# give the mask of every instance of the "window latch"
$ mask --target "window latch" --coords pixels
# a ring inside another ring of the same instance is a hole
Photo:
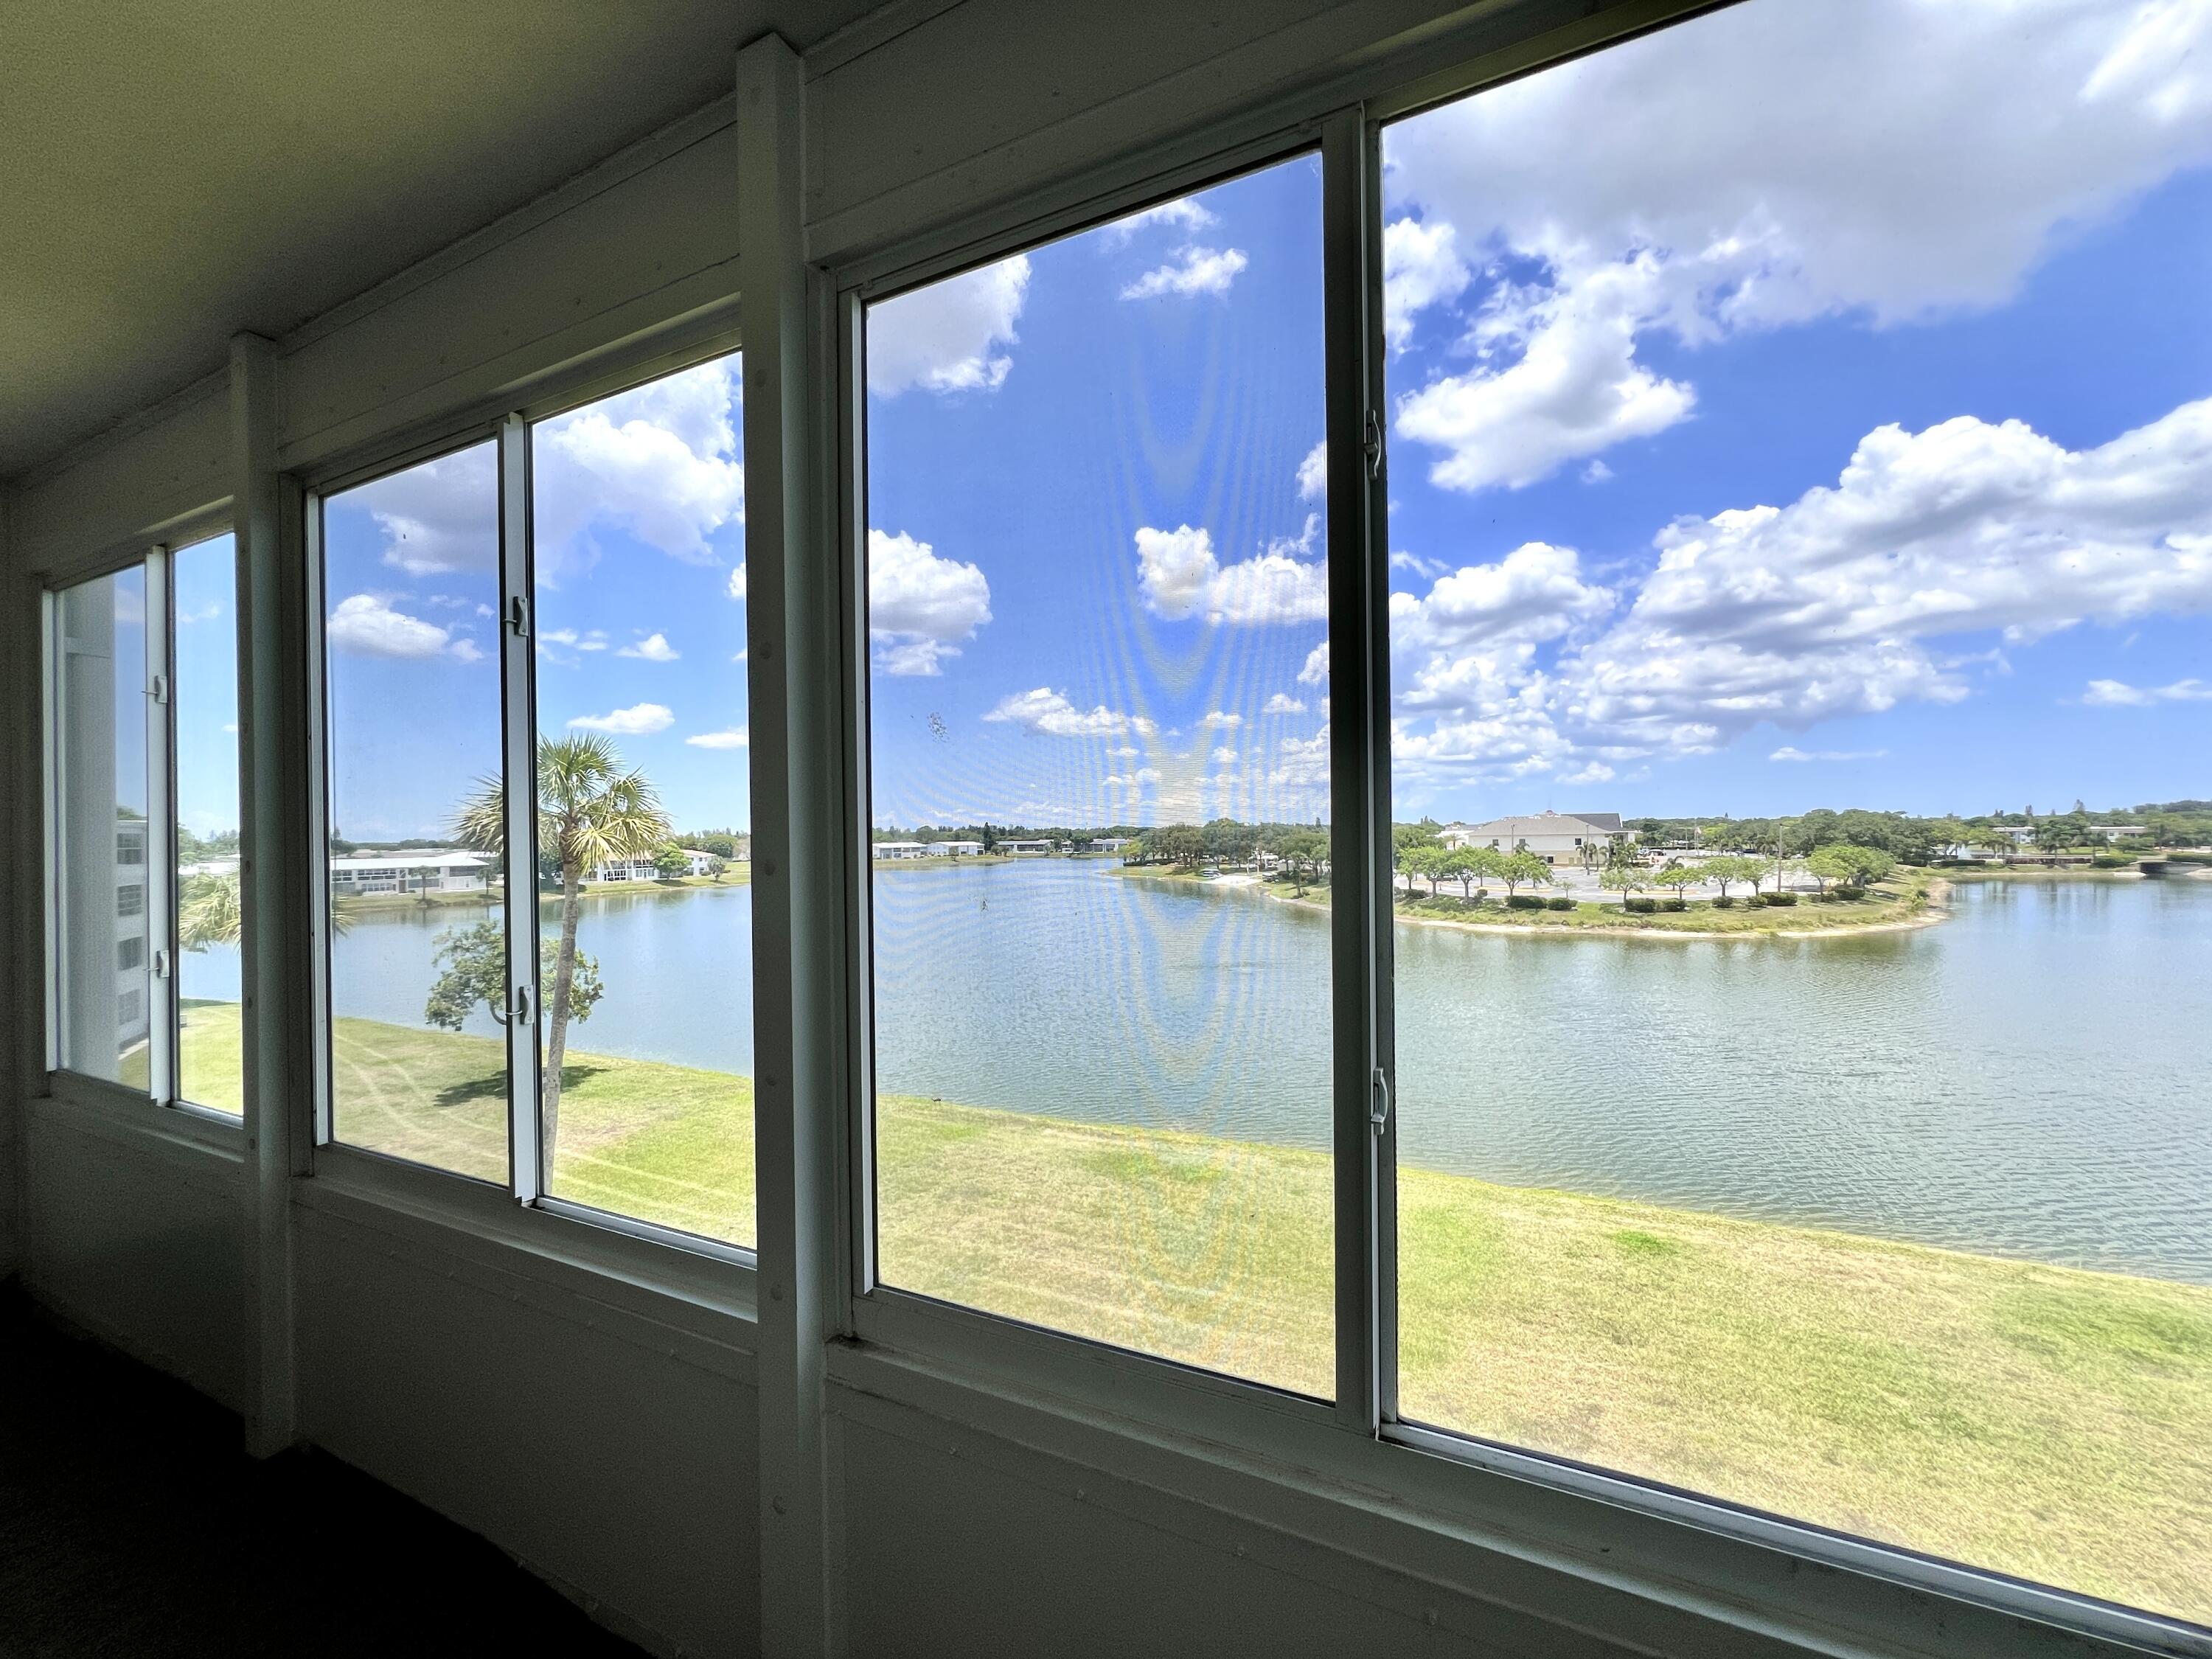
[[[529,1024],[534,1020],[531,988],[526,984],[517,984],[513,988],[508,1012],[511,1017],[518,1023]]]
[[[1378,1066],[1373,1070],[1371,1102],[1370,1116],[1370,1127],[1378,1137],[1389,1127],[1393,1103],[1389,1079],[1384,1070]]]
[[[168,951],[157,948],[152,954],[152,972],[156,978],[167,980],[170,973],[170,961]]]
[[[164,674],[156,674],[152,677],[151,694],[156,704],[166,706],[169,701],[169,688],[168,677]]]
[[[1368,475],[1370,479],[1380,478],[1384,457],[1384,439],[1382,425],[1378,410],[1368,409],[1364,415],[1363,445]]]
[[[526,598],[518,594],[509,598],[507,622],[510,631],[519,638],[527,637],[529,630]]]

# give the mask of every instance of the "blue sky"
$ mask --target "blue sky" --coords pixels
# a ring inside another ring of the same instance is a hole
[[[1399,815],[1468,817],[1543,808],[1746,815],[1850,803],[1932,812],[2212,794],[2212,6],[2203,0],[1749,0],[1749,3],[1401,123],[1386,139],[1395,774]],[[879,823],[1326,815],[1324,575],[1319,173],[1304,157],[878,305],[870,311],[867,413],[874,815]],[[540,717],[546,730],[607,729],[688,826],[744,823],[742,504],[734,376],[714,364],[538,428]],[[433,831],[470,775],[496,758],[491,459],[487,446],[332,500],[328,516],[338,826],[355,837]]]

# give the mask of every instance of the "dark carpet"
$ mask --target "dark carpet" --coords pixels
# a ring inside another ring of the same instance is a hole
[[[516,1651],[638,1659],[640,1650],[615,1638],[484,1540],[330,1457],[297,1452],[258,1463],[242,1454],[240,1419],[183,1385],[57,1327],[14,1287],[0,1286],[0,1659],[159,1658],[167,1656],[454,1656]]]

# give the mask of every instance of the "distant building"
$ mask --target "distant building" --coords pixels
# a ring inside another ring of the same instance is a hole
[[[1633,834],[1622,827],[1618,814],[1570,815],[1547,811],[1537,816],[1510,816],[1477,824],[1453,823],[1439,832],[1443,844],[1455,849],[1482,846],[1508,852],[1524,849],[1553,866],[1580,864],[1586,847],[1595,846],[1601,854],[1617,841],[1632,838]]]
[[[932,844],[931,851],[938,855],[956,857],[981,855],[984,850],[982,842],[979,840],[957,839],[939,841]]]
[[[1013,855],[1047,855],[1054,850],[1054,843],[1048,839],[1038,838],[1013,839],[1002,837],[996,842],[996,850],[1002,854]]]
[[[329,861],[330,888],[333,896],[357,896],[386,894],[483,890],[487,887],[495,868],[493,858],[485,854],[453,849],[420,853],[368,853],[332,857]]]
[[[1094,851],[1118,852],[1136,844],[1137,837],[1109,836],[1094,838],[1090,844]]]
[[[930,844],[911,841],[874,842],[871,848],[872,858],[878,860],[909,860],[929,856],[933,850]]]
[[[662,875],[651,854],[607,861],[594,867],[587,878],[595,882],[629,882],[659,880]],[[709,874],[717,854],[696,848],[679,848],[686,859],[688,876],[704,876]]]
[[[2149,833],[2148,826],[2121,824],[2094,824],[2087,827],[2087,833],[2101,838],[2110,844],[2123,839],[2147,836]]]

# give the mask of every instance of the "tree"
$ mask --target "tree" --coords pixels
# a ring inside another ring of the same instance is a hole
[[[1825,896],[1827,882],[1849,883],[1856,866],[1849,855],[1852,849],[1842,845],[1832,845],[1814,849],[1804,860],[1804,867],[1815,881],[1820,896]]]
[[[1452,873],[1447,865],[1454,854],[1442,847],[1414,846],[1400,854],[1400,864],[1411,875],[1417,875],[1428,882],[1431,896],[1435,897],[1441,880]]]
[[[1730,882],[1753,881],[1765,871],[1765,862],[1736,854],[1705,860],[1699,868],[1703,878],[1718,884],[1722,897],[1726,897]]]
[[[1501,873],[1501,865],[1504,862],[1495,850],[1488,848],[1470,847],[1447,851],[1440,860],[1444,873],[1457,878],[1462,884],[1463,899],[1471,900],[1473,884],[1476,878],[1498,877]]]
[[[1146,858],[1170,863],[1180,868],[1195,868],[1204,858],[1206,849],[1204,833],[1197,826],[1177,823],[1146,832],[1141,842]]]
[[[1505,886],[1509,899],[1514,896],[1520,885],[1540,886],[1549,884],[1553,879],[1552,866],[1540,857],[1523,849],[1499,857],[1495,854],[1494,874]]]
[[[556,1147],[567,1030],[576,998],[577,934],[584,871],[611,860],[649,856],[671,834],[671,825],[641,771],[624,771],[614,745],[602,734],[588,733],[557,739],[540,736],[537,757],[538,848],[558,853],[562,916],[552,969],[541,1101],[541,1148],[545,1167],[550,1169]],[[465,845],[496,854],[504,853],[505,803],[499,777],[483,777],[455,816],[454,836]]]
[[[1698,867],[1686,865],[1678,859],[1669,858],[1653,875],[1653,882],[1656,886],[1673,889],[1678,900],[1686,896],[1685,890],[1691,885],[1700,884],[1705,878],[1703,871]]]
[[[1653,885],[1651,873],[1640,859],[1609,860],[1597,877],[1601,888],[1620,891],[1625,901]]]
[[[236,944],[241,939],[242,912],[240,877],[234,872],[227,875],[186,878],[179,896],[178,921],[179,946],[185,951],[201,951],[216,944]]]
[[[1308,875],[1317,876],[1330,854],[1329,838],[1325,832],[1302,829],[1280,836],[1273,850],[1291,867],[1297,892],[1302,895]]]
[[[672,884],[679,881],[690,872],[690,861],[683,848],[672,841],[663,843],[653,851],[653,862],[658,882]]]
[[[429,1024],[450,1030],[461,1030],[468,1013],[480,1002],[501,1027],[508,1023],[507,945],[503,928],[496,922],[486,921],[443,931],[436,940],[433,961],[441,969],[426,1002],[425,1018]],[[584,1021],[603,993],[595,959],[580,954],[574,963],[571,988],[572,1018]],[[540,950],[540,981],[554,971],[559,946],[555,939],[544,939]]]
[[[725,857],[715,856],[709,859],[707,867],[707,874],[718,884],[721,881],[728,868],[728,862]]]

